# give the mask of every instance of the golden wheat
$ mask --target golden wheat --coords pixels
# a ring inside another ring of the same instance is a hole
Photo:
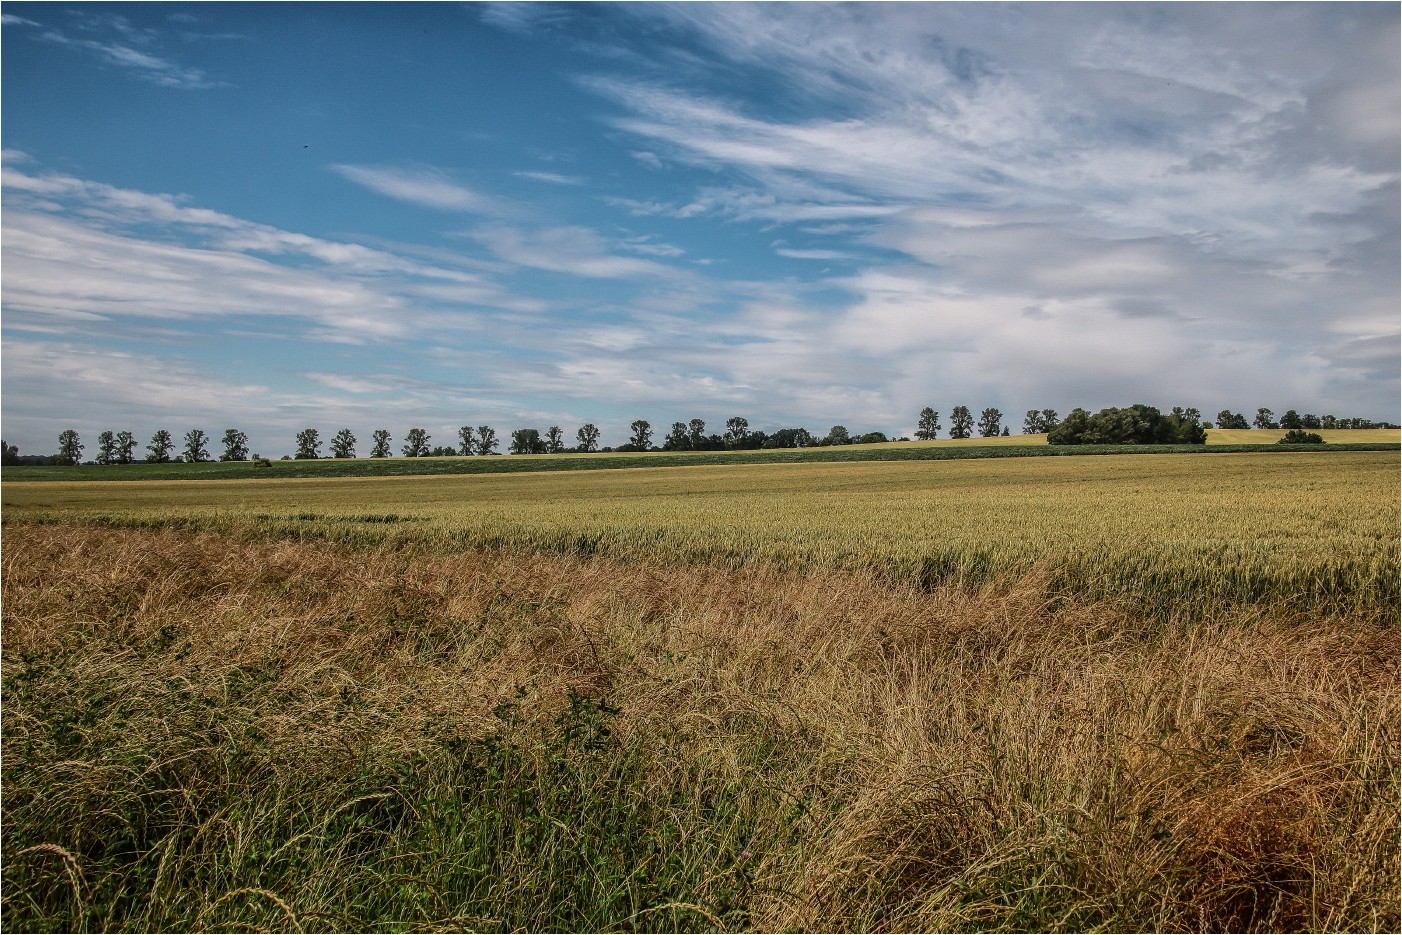
[[[10,525],[5,544],[6,807],[6,925],[140,929],[593,928],[816,930],[1395,930],[1397,919],[1398,646],[1394,629],[1354,619],[1242,610],[1213,616],[1152,621],[1124,606],[1065,602],[1039,578],[1004,579],[978,591],[882,587],[868,577],[754,566],[739,570],[497,551],[432,554],[157,530]],[[610,823],[651,814],[624,872],[589,842],[623,848]],[[461,811],[465,794],[521,775],[497,813]],[[50,868],[17,855],[37,844],[70,856]],[[497,772],[461,776],[457,764],[477,749]]]
[[[214,524],[298,536],[324,536],[348,541],[417,543],[440,549],[491,545],[604,554],[644,561],[760,563],[866,572],[931,586],[943,581],[975,583],[1005,574],[1048,568],[1070,588],[1094,595],[1133,595],[1152,604],[1278,602],[1391,615],[1398,597],[1398,454],[1390,452],[1320,454],[1121,456],[974,461],[722,466],[534,474],[259,481],[6,484],[7,516]]]

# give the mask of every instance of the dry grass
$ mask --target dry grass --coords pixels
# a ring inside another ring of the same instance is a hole
[[[1291,615],[1244,608],[1206,618],[1150,619],[1129,603],[1071,601],[1033,576],[923,593],[851,574],[665,565],[505,551],[363,551],[324,543],[237,540],[208,533],[9,525],[4,552],[5,927],[9,930],[426,930],[549,929],[1390,931],[1398,928],[1398,643],[1395,629],[1360,618]]]
[[[1320,435],[1327,444],[1376,443],[1396,443],[1402,440],[1402,430],[1394,429],[1310,429],[1309,431]],[[1243,445],[1256,444],[1276,444],[1286,433],[1285,429],[1251,430],[1231,429],[1212,429],[1207,432],[1207,443]]]

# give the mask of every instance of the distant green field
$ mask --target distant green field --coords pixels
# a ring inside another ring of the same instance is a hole
[[[415,476],[450,474],[523,473],[721,465],[842,462],[954,460],[1003,458],[1148,454],[1315,451],[1326,452],[1394,450],[1399,446],[1399,432],[1391,430],[1359,430],[1326,432],[1328,446],[1281,446],[1273,444],[1284,433],[1266,431],[1230,432],[1212,430],[1206,446],[1176,445],[1129,446],[1121,445],[1050,446],[1045,435],[1018,436],[749,451],[601,453],[478,457],[286,460],[275,461],[267,468],[254,468],[250,462],[5,467],[2,476],[5,481],[121,481],[259,479]]]

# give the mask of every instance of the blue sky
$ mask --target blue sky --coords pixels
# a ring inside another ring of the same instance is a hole
[[[1254,412],[1257,406],[1398,420],[1398,5],[590,4],[5,4],[3,16],[3,433],[25,453],[51,453],[62,428],[77,428],[91,449],[100,430],[244,429],[260,453],[288,453],[300,428],[353,429],[366,454],[372,429],[423,426],[443,445],[466,423],[498,428],[600,425],[605,445],[625,442],[629,423],[748,417],[753,427],[912,431],[920,407],[1000,407],[1016,431],[1027,408],[1152,404]]]

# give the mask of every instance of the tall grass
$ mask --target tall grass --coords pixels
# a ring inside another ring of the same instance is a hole
[[[4,925],[7,930],[944,930],[1380,931],[1398,928],[1398,648],[1395,628],[1365,618],[1250,609],[1150,618],[1131,601],[1074,601],[1045,578],[1005,575],[978,587],[897,588],[866,575],[750,564],[737,569],[522,551],[351,550],[335,543],[238,538],[205,532],[10,523],[4,553]]]

